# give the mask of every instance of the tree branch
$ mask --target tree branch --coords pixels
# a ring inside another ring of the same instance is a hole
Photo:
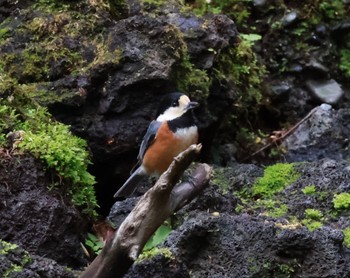
[[[176,186],[176,184],[184,172],[199,153],[202,145],[192,145],[187,149],[176,157],[166,172],[163,173],[154,186],[147,191],[140,199],[135,207],[120,226],[113,239],[107,242],[101,253],[79,278],[112,278],[121,277],[125,274],[142,251],[145,244],[157,229],[168,217],[188,203],[208,184],[212,170],[210,166],[206,164],[199,165],[194,172],[191,179]]]

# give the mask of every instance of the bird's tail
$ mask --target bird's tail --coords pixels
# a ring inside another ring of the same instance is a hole
[[[121,197],[127,197],[131,195],[136,189],[138,184],[140,181],[145,175],[144,171],[143,171],[142,167],[137,168],[135,171],[129,178],[116,193],[115,192],[114,198]]]

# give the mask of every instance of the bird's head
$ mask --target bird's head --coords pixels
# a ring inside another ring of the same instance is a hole
[[[191,101],[188,96],[184,94],[179,92],[175,92],[175,93],[166,94],[159,107],[157,121],[169,121],[180,117],[186,113],[188,111],[198,106],[198,103],[196,102]]]

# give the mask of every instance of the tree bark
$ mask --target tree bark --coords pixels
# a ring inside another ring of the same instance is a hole
[[[199,153],[202,145],[192,145],[187,149],[176,157],[166,172],[163,173],[154,186],[147,191],[140,199],[135,207],[120,226],[113,239],[108,241],[100,254],[84,272],[79,278],[113,278],[122,277],[128,270],[142,251],[144,246],[148,240],[163,222],[175,212],[190,202],[208,184],[212,170],[210,166],[206,164],[200,164],[196,169],[189,180],[177,185],[176,184],[184,172]]]

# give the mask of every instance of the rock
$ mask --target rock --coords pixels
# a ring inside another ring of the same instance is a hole
[[[303,70],[304,70],[304,74],[305,74],[312,79],[319,80],[323,80],[327,78],[329,74],[329,69],[325,66],[316,60],[315,59],[311,59],[305,66]]]
[[[333,105],[337,104],[340,100],[344,94],[343,90],[342,89],[338,83],[333,79],[325,81],[320,81],[310,80],[306,82],[306,85],[310,93],[315,99],[315,100]]]
[[[41,164],[37,162],[34,158],[28,155],[21,156],[17,155],[10,157],[0,154],[0,173],[1,178],[0,185],[0,224],[1,228],[0,233],[0,238],[9,242],[15,243],[24,248],[33,255],[37,255],[52,259],[60,263],[75,267],[85,264],[87,260],[80,245],[81,240],[80,236],[86,229],[86,223],[81,215],[65,197],[60,195],[58,189],[51,189],[53,181],[50,175],[46,175]]]
[[[291,273],[297,277],[327,277],[345,277],[350,274],[349,261],[349,255],[339,244],[342,240],[342,236],[339,231],[325,227],[313,234],[304,228],[300,229],[277,228],[276,223],[263,217],[254,217],[246,215],[235,216],[222,214],[216,218],[205,213],[201,213],[194,218],[189,219],[178,229],[170,234],[165,244],[179,260],[186,265],[189,273],[196,277],[235,277],[268,277],[287,276]],[[331,264],[327,263],[328,258],[337,263]]]
[[[0,240],[0,277],[33,278],[72,278],[76,277],[76,274],[69,270],[64,266],[58,264],[53,260],[44,257],[38,256],[32,256],[26,251],[20,247]]]
[[[165,277],[162,270],[171,267],[169,271],[183,270],[181,274],[175,271],[174,277],[188,277],[189,274],[195,277],[285,277],[291,275],[295,277],[348,277],[350,273],[350,252],[343,246],[344,236],[341,230],[350,226],[349,211],[338,212],[340,217],[329,217],[333,210],[333,195],[349,191],[350,177],[348,162],[325,159],[317,161],[295,165],[295,169],[301,175],[296,181],[288,185],[280,192],[273,196],[268,197],[268,201],[275,205],[266,208],[256,197],[251,199],[242,196],[250,191],[257,177],[262,175],[262,169],[253,165],[237,164],[231,168],[215,168],[212,184],[198,198],[177,213],[182,219],[181,224],[171,232],[165,242],[159,248],[167,248],[172,254],[171,259],[161,254],[136,264],[130,270],[127,277],[142,277],[151,273],[159,277]],[[301,221],[305,217],[304,213],[306,209],[318,210],[323,215],[321,227],[312,232],[302,225]],[[278,202],[287,206],[286,214],[279,218],[268,217],[269,210],[273,210]],[[242,213],[238,215],[234,214],[236,202],[229,204],[233,194],[241,195],[239,204],[243,204]],[[309,185],[315,186],[315,191],[310,196],[302,191]],[[223,190],[219,183],[226,183],[226,194],[218,193]],[[285,219],[294,219],[291,223]],[[212,195],[212,203],[208,202]]]
[[[124,277],[127,278],[166,278],[170,277],[175,278],[190,278],[191,276],[186,267],[183,263],[174,258],[165,257],[164,255],[160,254],[154,256],[150,259],[145,259],[140,262],[136,262]]]
[[[291,11],[282,18],[282,23],[285,27],[290,26],[296,22],[298,18],[298,12],[296,11]]]
[[[331,27],[331,36],[336,40],[341,42],[342,41],[344,36],[348,35],[350,30],[350,21],[346,21],[339,23],[334,26]]]
[[[328,32],[328,30],[327,26],[323,24],[320,24],[316,26],[315,31],[317,35],[323,38],[327,36]]]
[[[288,161],[312,161],[323,158],[330,158],[338,160],[342,159],[346,159],[350,157],[349,143],[350,129],[349,125],[347,121],[350,120],[350,109],[330,110],[328,105],[323,105],[320,107],[316,108],[316,112],[307,120],[298,127],[285,141],[282,145],[288,150],[286,157]]]
[[[111,209],[109,214],[107,218],[107,220],[111,222],[115,228],[118,228],[120,225],[135,206],[139,199],[140,198],[128,198],[123,201],[119,201],[115,202],[115,203]]]
[[[334,209],[333,202],[334,195],[344,192],[348,192],[350,190],[350,186],[348,182],[350,179],[350,174],[348,170],[348,164],[344,161],[338,161],[330,159],[323,159],[308,163],[297,165],[297,170],[301,175],[297,182],[290,185],[282,192],[278,198],[284,202],[288,207],[288,213],[292,215],[296,216],[300,219],[304,217],[304,211],[307,209],[316,209],[327,215]],[[350,225],[350,220],[345,212],[346,221],[341,217],[336,217],[328,219],[328,225],[340,229],[344,229]],[[314,186],[314,193],[309,195],[302,192],[304,188],[311,185]]]
[[[280,83],[270,84],[266,84],[268,85],[267,89],[267,93],[273,101],[285,102],[288,98],[292,88],[290,83],[289,85],[289,83],[285,81],[281,81]]]
[[[265,5],[266,5],[268,1],[266,0],[254,0],[253,3],[254,7],[261,8],[261,7],[265,7]]]

